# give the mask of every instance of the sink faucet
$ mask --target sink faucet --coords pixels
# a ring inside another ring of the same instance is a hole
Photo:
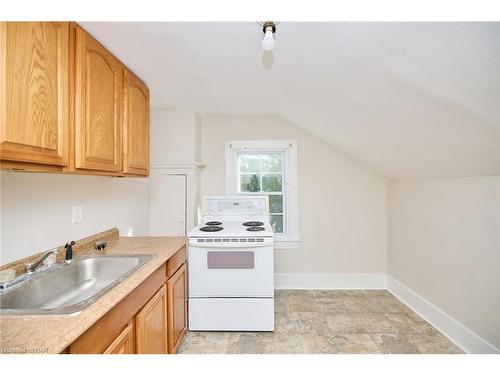
[[[11,280],[3,282],[0,282],[0,291],[5,289],[31,278],[34,273],[43,263],[50,255],[59,253],[59,249],[55,248],[44,253],[40,259],[32,263],[28,263],[25,268],[26,272],[18,276]],[[76,242],[74,241],[69,241],[64,247],[66,251],[64,263],[69,264],[73,262],[73,247]]]
[[[42,265],[46,258],[53,254],[57,254],[59,250],[57,249],[52,249],[54,250],[50,250],[43,254],[43,255],[39,260],[32,263],[27,264],[26,267],[26,274],[30,274],[34,272]]]
[[[43,256],[37,261],[26,265],[26,274],[31,274],[34,272],[42,265],[46,258],[53,254],[57,254],[59,250],[57,249],[52,249],[54,250],[50,250],[43,254]],[[75,241],[69,241],[64,247],[66,251],[65,258],[65,264],[69,264],[73,262],[73,246],[75,245]]]

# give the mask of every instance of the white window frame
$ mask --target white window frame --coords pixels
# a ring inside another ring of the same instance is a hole
[[[247,194],[238,192],[238,152],[284,152],[284,158],[283,182],[284,186],[284,212],[286,217],[284,218],[286,233],[281,234],[275,233],[275,249],[294,249],[298,248],[300,241],[298,230],[298,192],[297,169],[297,141],[293,140],[268,140],[264,141],[227,141],[225,144],[225,186],[226,194],[231,195]]]

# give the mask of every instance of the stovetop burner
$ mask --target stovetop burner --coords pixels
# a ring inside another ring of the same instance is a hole
[[[261,226],[252,226],[246,229],[248,231],[261,231],[265,230],[265,228]]]
[[[200,228],[199,230],[205,232],[216,232],[224,229],[220,226],[210,225],[209,226],[205,226]]]
[[[206,223],[205,224],[205,225],[212,226],[219,226],[223,223],[219,221],[210,221]]]
[[[243,224],[244,226],[253,227],[259,227],[264,225],[264,223],[259,221],[247,221],[249,222],[244,222]]]

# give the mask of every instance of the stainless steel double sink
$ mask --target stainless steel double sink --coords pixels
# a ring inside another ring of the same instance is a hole
[[[0,315],[62,315],[78,313],[96,301],[109,290],[126,279],[135,271],[151,259],[153,255],[137,255],[109,255],[76,257],[72,264],[57,264],[44,271],[40,271],[15,285],[0,291]]]

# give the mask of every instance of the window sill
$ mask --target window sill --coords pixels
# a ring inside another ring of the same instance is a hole
[[[301,241],[301,240],[297,238],[293,239],[287,239],[283,238],[285,239],[275,239],[274,242],[274,249],[285,250],[295,250],[299,248]]]

